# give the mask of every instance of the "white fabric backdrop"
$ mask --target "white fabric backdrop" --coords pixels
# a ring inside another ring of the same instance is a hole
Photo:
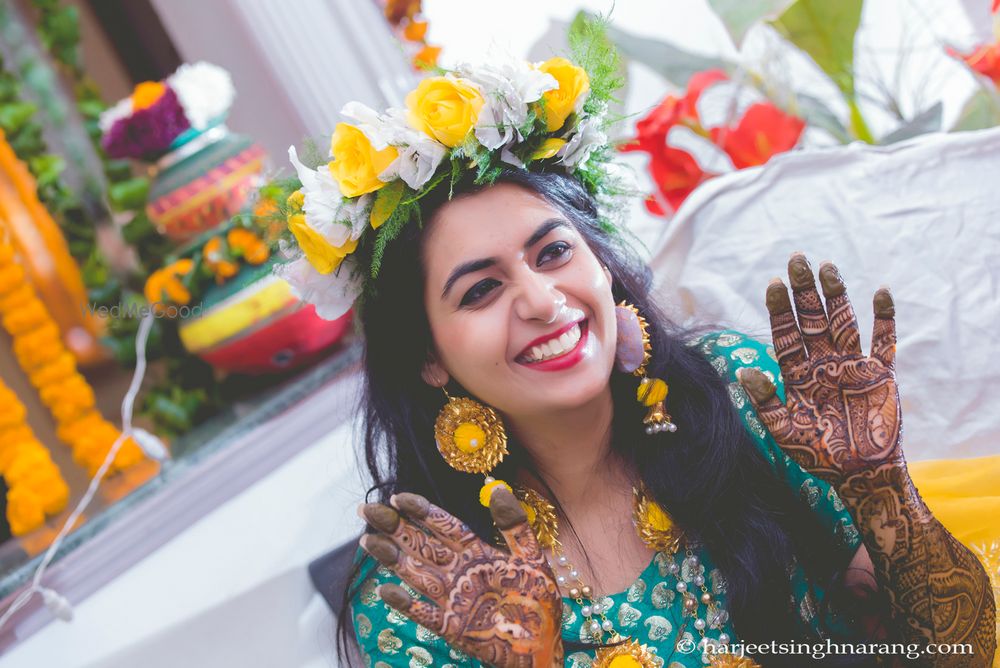
[[[842,272],[860,322],[864,352],[868,351],[872,320],[871,297],[877,287],[888,284],[896,302],[898,340],[897,363],[904,418],[904,450],[910,460],[1000,453],[1000,413],[996,395],[1000,387],[997,333],[1000,318],[1000,132],[1000,128],[970,133],[929,135],[885,148],[858,144],[834,149],[783,154],[764,166],[732,173],[704,184],[682,206],[652,251],[659,298],[674,316],[722,323],[771,341],[763,297],[769,279],[778,276],[787,282],[787,257],[794,251],[805,251],[816,271],[821,260],[832,260]]]

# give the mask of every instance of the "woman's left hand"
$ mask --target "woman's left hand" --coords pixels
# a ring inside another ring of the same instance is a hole
[[[818,274],[826,301],[825,310],[810,266],[803,254],[796,253],[789,259],[788,270],[795,306],[795,314],[785,286],[780,279],[774,279],[767,288],[766,303],[770,316],[774,347],[784,381],[786,400],[783,404],[776,395],[776,388],[762,372],[752,368],[740,369],[739,379],[768,430],[785,452],[807,471],[836,485],[853,473],[894,461],[902,463],[900,405],[894,371],[895,341],[894,303],[887,288],[880,288],[873,297],[875,319],[870,355],[861,352],[859,327],[840,274],[832,263],[822,263]]]

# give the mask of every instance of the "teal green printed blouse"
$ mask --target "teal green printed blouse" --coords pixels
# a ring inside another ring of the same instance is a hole
[[[677,586],[709,591],[719,603],[718,611],[705,614],[703,630],[710,643],[726,637],[737,642],[726,608],[726,582],[704,547],[672,557],[660,551],[627,590],[605,597],[601,602],[616,630],[655,650],[660,665],[669,668],[700,668],[709,662],[699,649],[685,654],[677,647],[692,648],[700,639],[700,632],[692,626],[691,617],[682,616],[683,601]],[[773,348],[736,331],[726,330],[701,338],[692,344],[709,359],[714,368],[727,380],[730,397],[757,444],[777,475],[798,493],[799,499],[815,513],[816,520],[829,532],[831,549],[839,551],[845,568],[861,544],[861,537],[842,501],[828,483],[807,473],[781,450],[759,419],[735,374],[740,367],[757,367],[776,384],[779,397],[784,400],[783,383]],[[358,558],[364,559],[361,572],[362,584],[350,607],[356,635],[367,668],[482,666],[480,662],[455,649],[438,636],[390,608],[374,594],[378,584],[397,583],[417,599],[420,595],[386,568],[359,550]],[[821,621],[819,610],[826,591],[808,579],[800,564],[794,563],[788,568],[793,600],[803,630],[818,639],[822,628],[837,628],[841,622],[832,615]],[[563,598],[562,638],[578,643],[590,643],[580,606],[573,599]],[[571,668],[589,668],[594,658],[594,650],[566,652],[565,665]]]

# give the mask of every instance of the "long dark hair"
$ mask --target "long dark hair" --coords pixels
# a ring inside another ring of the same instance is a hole
[[[595,202],[578,181],[559,172],[545,173],[509,170],[497,180],[534,191],[569,218],[597,258],[612,271],[614,299],[634,304],[649,323],[652,352],[649,375],[670,379],[670,411],[680,428],[676,433],[658,434],[655,445],[643,430],[643,409],[634,399],[636,379],[617,372],[610,379],[614,405],[611,448],[637,471],[651,494],[686,532],[704,544],[728,583],[727,603],[739,639],[745,642],[804,640],[792,604],[788,569],[794,557],[817,582],[832,583],[839,575],[829,536],[791,489],[774,475],[733,406],[725,382],[700,351],[688,344],[696,337],[715,328],[683,329],[667,319],[650,297],[652,272],[626,242],[606,232],[600,224]],[[419,224],[410,224],[386,250],[375,289],[362,306],[361,320],[367,344],[364,367],[364,455],[373,482],[367,500],[385,502],[397,490],[419,493],[466,522],[482,539],[491,541],[494,529],[487,509],[468,500],[477,498],[481,478],[450,469],[436,450],[432,427],[443,402],[442,392],[423,382],[420,374],[433,343],[423,304],[424,272],[421,261]],[[339,648],[342,658],[350,641],[349,604],[359,584],[356,567],[341,608]],[[512,441],[510,454],[494,474],[509,481],[519,467],[531,467],[522,447]],[[421,207],[425,224],[447,199],[447,194],[431,193]],[[480,191],[466,176],[455,188],[454,198]],[[768,665],[781,665],[781,657],[769,657]]]

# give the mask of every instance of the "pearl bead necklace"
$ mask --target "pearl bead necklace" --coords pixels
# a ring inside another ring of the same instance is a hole
[[[591,586],[583,582],[577,569],[573,566],[562,552],[560,543],[556,542],[550,549],[555,557],[554,563],[550,560],[549,564],[553,571],[557,573],[556,580],[561,587],[576,581],[568,590],[569,597],[581,606],[581,614],[585,617],[584,630],[598,643],[602,642],[604,632],[611,633],[611,641],[615,642],[620,636],[614,629],[613,622],[606,616],[607,610],[600,601],[600,597],[596,596]],[[594,615],[600,617],[600,621],[593,619]]]

